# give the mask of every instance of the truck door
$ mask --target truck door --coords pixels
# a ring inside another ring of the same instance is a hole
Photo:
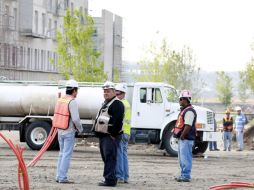
[[[160,128],[164,118],[164,104],[160,88],[149,88],[145,87],[139,89],[139,100],[137,100],[136,110],[134,111],[137,112],[132,114],[135,114],[135,127],[138,128],[154,128],[152,129]]]

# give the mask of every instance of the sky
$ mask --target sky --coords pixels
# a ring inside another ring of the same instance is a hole
[[[186,45],[192,49],[195,56],[197,66],[206,71],[239,71],[244,69],[246,64],[254,55],[254,51],[251,50],[251,45],[254,44],[254,0],[89,0],[89,13],[93,16],[100,16],[102,8],[123,17],[123,61],[137,62],[145,56],[145,50],[151,42],[158,43],[165,37],[171,49],[180,50]]]

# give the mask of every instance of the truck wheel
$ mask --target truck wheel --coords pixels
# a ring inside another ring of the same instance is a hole
[[[168,154],[175,157],[178,156],[178,139],[173,137],[172,128],[175,126],[171,126],[171,127],[168,128],[170,129],[166,129],[166,130],[163,137],[163,143],[166,150]]]
[[[44,143],[51,129],[51,127],[50,123],[43,121],[35,121],[37,122],[32,122],[26,129],[25,136],[27,145],[33,150],[40,150]],[[52,143],[49,149],[51,149],[56,146],[56,144],[57,138],[55,138]]]
[[[207,150],[208,146],[208,142],[202,142],[198,141],[200,142],[195,142],[194,146],[193,147],[193,154],[195,154],[202,153],[202,154]]]

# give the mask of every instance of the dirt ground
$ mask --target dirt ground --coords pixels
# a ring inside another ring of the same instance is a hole
[[[205,151],[205,157],[195,157],[193,160],[193,167],[192,174],[193,180],[189,183],[183,183],[175,182],[173,178],[179,174],[179,170],[177,158],[168,156],[164,156],[164,151],[158,150],[155,146],[149,145],[129,145],[129,152],[130,178],[129,184],[120,184],[114,188],[121,189],[168,189],[172,190],[183,189],[188,190],[209,189],[209,186],[226,183],[233,181],[241,181],[254,182],[254,150],[245,150],[242,152],[235,151],[236,146],[232,152],[217,151]],[[100,187],[96,185],[102,179],[103,165],[98,148],[95,143],[79,143],[75,148],[69,171],[70,178],[74,180],[76,184],[60,184],[55,182],[55,176],[58,151],[50,151],[46,152],[36,166],[28,168],[30,185],[30,189],[41,190],[67,190],[71,189],[78,190],[91,189],[95,190],[106,189],[113,189],[111,188]],[[17,160],[13,153],[5,142],[0,138],[0,189],[5,190],[18,189],[17,164]],[[22,143],[20,144],[26,148],[24,155],[25,162],[27,163],[36,155],[37,151],[33,151],[28,148],[26,144]],[[17,144],[19,144],[18,136],[18,132],[0,131],[2,134],[11,139]],[[223,142],[218,142],[220,149]]]

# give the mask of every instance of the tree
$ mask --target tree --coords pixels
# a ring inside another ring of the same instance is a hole
[[[248,98],[248,92],[247,94],[248,86],[248,85],[246,81],[246,76],[244,72],[239,72],[240,78],[240,80],[238,86],[238,93],[240,100],[244,103],[245,103],[247,98]]]
[[[192,51],[189,47],[185,47],[180,51],[171,50],[168,45],[166,40],[164,38],[159,48],[156,47],[151,43],[150,47],[146,49],[146,57],[139,62],[141,73],[135,78],[139,81],[164,82],[168,83],[174,86],[179,90],[184,89],[190,89],[196,98],[198,97],[198,93],[205,84],[200,78],[199,72],[199,68],[196,66]]]
[[[232,83],[232,79],[223,71],[218,71],[220,72],[216,72],[217,76],[215,87],[217,92],[218,100],[226,106],[230,105],[232,101],[232,95],[233,97],[232,88],[233,88]]]
[[[63,75],[65,79],[69,79],[72,74],[77,81],[95,81],[99,82],[105,80],[106,76],[103,72],[103,63],[99,59],[100,53],[96,51],[94,47],[94,43],[92,38],[94,31],[94,25],[92,17],[88,15],[84,14],[77,10],[74,11],[73,16],[68,9],[64,18],[64,32],[57,31],[56,39],[57,43],[58,65],[59,72]]]

